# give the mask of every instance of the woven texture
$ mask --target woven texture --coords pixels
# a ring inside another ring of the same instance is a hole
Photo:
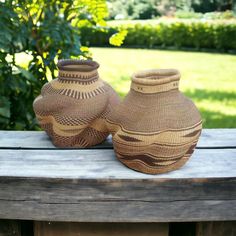
[[[113,136],[113,143],[117,158],[124,164],[129,167],[138,171],[151,174],[163,173],[177,169],[184,165],[193,152],[199,138],[202,127],[202,123],[200,115],[195,105],[178,90],[180,75],[178,71],[173,69],[167,69],[165,70],[151,70],[138,72],[133,75],[130,91],[122,103],[117,106],[107,117],[107,125]]]
[[[105,124],[105,117],[110,111],[110,109],[119,103],[119,97],[111,87],[99,78],[97,69],[100,65],[93,61],[67,60],[63,60],[58,62],[59,73],[59,77],[44,85],[39,96],[35,100],[33,104],[35,113],[40,125],[47,133],[51,138],[55,146],[62,147],[88,147],[102,142],[108,135],[108,131]]]

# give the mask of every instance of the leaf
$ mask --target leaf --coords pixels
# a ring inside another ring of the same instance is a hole
[[[10,112],[10,104],[11,104],[7,97],[1,96],[0,97],[0,116],[8,118],[10,118],[11,113]]]
[[[37,80],[32,73],[25,69],[19,66],[16,66],[23,76],[29,81],[36,82]]]
[[[122,45],[125,38],[128,32],[126,31],[128,30],[122,30],[112,35],[109,39],[109,43],[112,45],[116,46],[120,46]]]
[[[12,1],[8,0],[6,1],[0,1],[0,85],[0,129],[37,129],[38,127],[36,123],[32,121],[35,115],[32,107],[32,103],[35,98],[40,92],[42,86],[47,82],[47,78],[53,79],[57,76],[56,69],[56,62],[58,58],[90,58],[91,54],[88,48],[81,48],[80,27],[77,26],[82,17],[87,24],[97,29],[105,23],[105,19],[108,14],[106,0],[66,0],[58,1],[36,0],[16,0]],[[31,58],[26,58],[24,54],[29,54]]]

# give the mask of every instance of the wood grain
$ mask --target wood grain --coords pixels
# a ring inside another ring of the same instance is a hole
[[[192,179],[139,179],[134,180],[126,179],[82,179],[48,178],[38,178],[0,177],[0,201],[16,202],[19,201],[19,203],[26,201],[47,204],[53,203],[58,204],[70,203],[75,205],[84,202],[101,202],[105,201],[110,202],[128,201],[133,202],[138,201],[142,202],[152,201],[157,202],[180,201],[213,200],[236,200],[236,181],[234,178]]]
[[[183,168],[169,173],[158,175],[147,175],[129,169],[116,160],[110,141],[93,149],[58,149],[53,147],[44,132],[17,132],[1,131],[0,142],[0,219],[17,219],[47,221],[106,222],[180,222],[230,220],[236,220],[236,159],[235,130],[230,131],[224,130],[205,130],[205,138],[190,160]]]
[[[202,149],[196,150],[185,166],[178,170],[169,173],[158,175],[149,175],[140,173],[129,169],[120,163],[116,158],[113,150],[38,150],[7,150],[0,150],[0,176],[26,177],[61,178],[84,179],[133,179],[154,179],[154,180],[166,178],[170,179],[181,178],[228,178],[236,176],[236,149]]]
[[[84,236],[111,236],[109,235],[116,236],[148,236],[168,236],[168,223],[141,223],[137,224],[131,223],[74,223],[68,222],[70,223],[60,222],[35,222],[35,236],[79,236],[77,235]]]
[[[41,131],[0,131],[0,148],[27,148],[44,149],[42,148],[51,149],[55,149],[55,148],[48,137],[45,132]],[[236,137],[236,129],[204,129],[198,143],[197,148],[215,148],[236,147],[236,142],[234,137]],[[104,148],[112,149],[112,141],[110,135],[105,142],[92,148],[99,149],[106,149]]]
[[[0,131],[0,149],[3,148],[25,149],[65,149],[63,148],[58,148],[53,145],[49,137],[48,137],[44,131]],[[112,143],[112,139],[110,135],[102,144],[91,147],[88,149],[104,149],[108,148],[109,149],[113,148]]]
[[[153,222],[209,220],[236,220],[236,149],[215,150],[211,149],[201,149],[196,151],[192,159],[183,169],[166,174],[153,176],[139,173],[128,169],[117,161],[112,150],[0,150],[0,218],[30,219],[37,220],[92,222]]]
[[[79,222],[181,222],[204,221],[223,221],[236,220],[236,200],[219,200],[179,201],[116,201],[82,201],[76,204],[68,202],[66,203],[45,203],[33,201],[7,201],[0,200],[0,218],[17,219],[30,219],[42,221],[50,221]]]

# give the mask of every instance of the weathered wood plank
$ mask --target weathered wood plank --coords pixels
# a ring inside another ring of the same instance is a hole
[[[53,147],[50,141],[43,132],[0,132],[0,218],[61,221],[94,222],[154,222],[236,220],[236,160],[235,129],[224,134],[223,130],[214,130],[204,131],[198,147],[193,156],[185,166],[179,170],[156,176],[139,173],[129,169],[116,160],[110,140],[94,149],[80,150],[60,150]]]
[[[80,235],[85,236],[90,236],[94,235],[99,236],[121,236],[119,235],[126,236],[168,236],[168,223],[141,223],[137,224],[133,223],[79,223],[51,222],[35,222],[35,236],[76,236]]]
[[[207,200],[236,200],[236,179],[231,178],[193,179],[133,179],[112,179],[108,180],[104,179],[68,179],[60,178],[56,179],[46,178],[26,178],[0,177],[0,201],[33,201],[47,203],[56,203],[61,204],[65,203],[78,204],[84,201],[106,201],[110,202],[115,201],[182,201]]]
[[[218,201],[201,201],[161,201],[157,202],[153,201],[98,201],[84,201],[76,204],[68,202],[63,204],[51,203],[45,203],[34,201],[4,201],[0,200],[0,218],[31,219],[43,221],[85,222],[177,222],[200,221],[236,220],[236,200]]]
[[[55,148],[48,137],[45,132],[39,131],[0,131],[0,148],[23,148],[48,149]],[[197,147],[200,148],[209,148],[232,147],[236,147],[236,129],[204,129],[203,131]],[[112,148],[112,141],[110,135],[107,140],[102,144],[98,145],[92,148]]]
[[[0,236],[21,236],[21,226],[19,221],[11,220],[0,220]]]
[[[196,236],[235,236],[236,234],[236,222],[234,221],[224,221],[220,222],[198,222],[196,228]]]
[[[17,150],[17,155],[15,150],[0,150],[0,176],[28,177],[59,178],[86,179],[152,179],[169,178],[167,179],[182,178],[228,178],[236,176],[236,149],[197,149],[194,153],[188,163],[180,169],[169,173],[154,176],[140,173],[129,169],[118,161],[117,161],[113,150]]]
[[[45,132],[41,131],[0,131],[0,149],[5,148],[25,149],[29,148],[30,149],[58,149],[52,143],[50,139],[46,134]],[[102,144],[91,147],[90,149],[103,149],[107,148],[109,149],[113,148],[112,144],[112,140],[111,136],[109,136],[106,141],[105,140]]]
[[[139,173],[128,169],[115,159],[114,150],[9,150],[0,150],[0,218],[61,221],[94,222],[160,222],[183,221],[236,220],[236,149],[198,149],[188,163],[179,170],[156,176]]]

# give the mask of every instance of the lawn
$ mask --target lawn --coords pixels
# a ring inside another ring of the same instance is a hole
[[[130,84],[130,76],[134,71],[153,68],[175,68],[179,69],[182,75],[180,85],[180,90],[194,101],[201,113],[203,118],[203,124],[204,128],[229,128],[236,127],[236,56],[216,53],[190,52],[138,49],[103,48],[90,48],[93,54],[93,58],[100,63],[100,74],[103,79],[109,82],[123,98],[129,90]]]

